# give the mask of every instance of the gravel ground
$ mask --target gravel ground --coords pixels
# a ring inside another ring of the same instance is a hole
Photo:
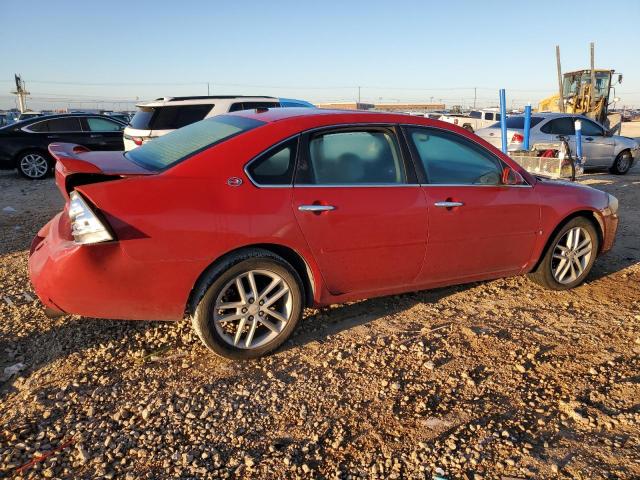
[[[0,383],[0,476],[23,478],[464,478],[469,479],[572,478],[640,478],[640,166],[623,178],[601,173],[586,175],[582,181],[620,198],[622,223],[614,250],[599,260],[587,283],[572,292],[548,292],[520,277],[363,301],[320,310],[308,310],[298,331],[282,349],[265,359],[242,363],[221,360],[206,351],[191,332],[189,323],[107,321],[71,316],[47,320],[33,296],[26,273],[29,239],[63,204],[52,180],[31,183],[11,174],[0,174],[0,378],[6,367],[16,366],[14,375],[7,371]]]

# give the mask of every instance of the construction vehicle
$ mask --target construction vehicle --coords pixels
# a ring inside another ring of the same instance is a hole
[[[569,72],[562,74],[561,69],[559,47],[556,47],[559,89],[559,93],[539,101],[538,112],[558,112],[580,114],[599,122],[614,134],[620,132],[622,117],[620,113],[609,113],[610,100],[617,101],[614,86],[622,82],[622,74],[617,74],[617,83],[613,83],[615,70],[599,69],[594,69],[594,46],[592,42],[591,47],[591,69],[587,69]]]

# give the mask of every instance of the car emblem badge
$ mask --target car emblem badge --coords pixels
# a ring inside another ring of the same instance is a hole
[[[243,181],[241,178],[237,177],[230,177],[229,179],[228,177],[227,184],[230,186],[234,187],[241,186],[243,182]]]

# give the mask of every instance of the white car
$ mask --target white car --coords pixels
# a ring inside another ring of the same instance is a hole
[[[541,144],[558,143],[561,137],[566,137],[573,156],[576,152],[575,120],[580,118],[582,125],[582,147],[583,155],[586,159],[585,168],[596,167],[607,167],[615,174],[624,174],[628,172],[634,161],[640,158],[640,147],[637,141],[631,138],[613,135],[605,128],[593,120],[580,115],[560,113],[549,113],[541,112],[532,114],[530,128],[530,136],[529,145]],[[515,115],[506,117],[508,151],[516,151],[523,149],[524,133],[524,115]],[[501,148],[501,134],[500,123],[498,122],[489,127],[474,132],[479,136],[496,147]]]
[[[161,98],[137,106],[137,111],[124,131],[124,147],[126,152],[154,138],[167,134],[174,130],[206,118],[235,111],[260,108],[289,107],[314,107],[309,103],[301,100],[287,99],[280,99],[273,97],[230,96],[194,96],[190,97],[169,97]]]

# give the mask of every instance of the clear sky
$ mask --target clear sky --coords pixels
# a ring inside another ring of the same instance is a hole
[[[533,103],[557,91],[555,45],[560,44],[564,71],[589,67],[589,41],[596,43],[596,67],[612,68],[625,74],[623,83],[615,89],[621,105],[640,105],[640,0],[515,2],[486,0],[410,1],[331,1],[244,1],[184,0],[180,1],[0,0],[0,14],[3,42],[0,51],[0,107],[14,107],[13,73],[21,73],[33,97],[27,103],[33,109],[58,107],[95,108],[102,101],[107,108],[124,107],[124,102],[166,96],[207,94],[207,81],[211,94],[259,94],[300,98],[316,101],[351,101],[358,98],[358,85],[362,101],[442,101],[448,104],[472,105],[476,86],[478,106],[497,105],[497,88],[506,87],[508,102],[514,105]]]

